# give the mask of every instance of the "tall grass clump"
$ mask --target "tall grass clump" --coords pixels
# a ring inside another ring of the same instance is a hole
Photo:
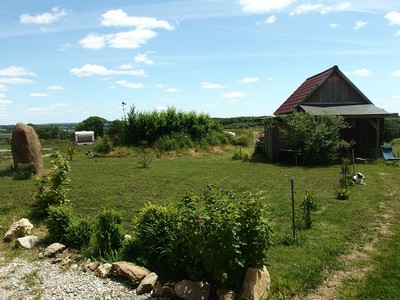
[[[106,208],[101,211],[97,218],[95,229],[96,244],[95,255],[108,259],[109,258],[116,257],[123,243],[124,237],[123,229],[122,224],[122,217],[120,213],[114,209]]]

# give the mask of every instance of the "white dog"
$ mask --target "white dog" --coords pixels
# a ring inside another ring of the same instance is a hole
[[[358,184],[365,184],[364,182],[365,176],[363,174],[359,173],[357,173],[357,174],[353,176],[353,181]]]

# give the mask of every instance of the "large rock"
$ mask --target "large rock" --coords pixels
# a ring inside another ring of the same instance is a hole
[[[139,295],[149,292],[152,290],[158,279],[158,275],[156,273],[152,272],[147,275],[146,276],[140,283],[136,290],[136,293]]]
[[[32,235],[28,235],[30,236],[21,237],[17,239],[16,244],[17,246],[28,249],[31,249],[42,243],[42,239],[39,238],[39,237]]]
[[[175,289],[175,294],[179,297],[186,300],[208,300],[209,298],[211,287],[208,283],[204,282],[195,282],[187,280],[184,280],[177,283],[176,282]]]
[[[28,219],[24,218],[14,223],[13,223],[5,234],[4,237],[4,242],[10,242],[15,238],[22,237],[30,233],[33,227],[33,226]]]
[[[241,296],[242,298],[250,300],[261,300],[266,292],[270,290],[270,275],[265,265],[257,268],[248,268],[246,271],[245,278],[243,284]]]
[[[58,253],[59,253],[63,252],[66,248],[67,247],[63,244],[59,243],[54,243],[50,245],[44,250],[43,255],[45,257],[53,257]]]
[[[98,266],[95,270],[95,275],[100,278],[107,278],[109,275],[111,271],[112,265],[111,263],[106,263]]]
[[[40,175],[44,174],[44,167],[42,155],[41,150],[41,145],[38,136],[33,128],[22,123],[17,123],[15,128],[12,134],[11,147],[14,165],[15,170],[18,164],[34,164],[34,171],[36,175]]]
[[[147,275],[151,273],[149,270],[143,267],[134,264],[130,262],[122,261],[120,262],[116,262],[112,264],[112,271],[118,276],[126,278],[130,281],[135,285],[140,283],[142,279],[146,277]]]
[[[233,290],[229,290],[221,288],[217,290],[217,294],[218,300],[233,300],[237,299],[236,294]]]

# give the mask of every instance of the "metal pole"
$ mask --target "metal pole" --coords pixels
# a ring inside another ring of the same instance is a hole
[[[297,239],[296,238],[295,220],[295,209],[294,192],[294,180],[292,177],[291,182],[291,186],[292,204],[292,228],[293,240]]]

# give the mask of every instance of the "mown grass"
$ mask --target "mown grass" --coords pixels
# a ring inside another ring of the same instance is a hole
[[[382,164],[357,165],[356,170],[366,175],[367,185],[358,185],[350,188],[350,201],[341,201],[336,199],[336,192],[341,174],[339,165],[310,167],[236,161],[231,158],[239,149],[211,153],[196,153],[171,156],[152,157],[150,168],[140,168],[135,154],[122,158],[86,158],[81,147],[76,160],[71,161],[70,183],[68,196],[77,214],[94,217],[103,207],[115,207],[124,215],[124,224],[129,232],[131,220],[144,204],[151,202],[159,204],[176,203],[190,190],[198,194],[209,184],[240,193],[247,191],[256,192],[263,190],[267,192],[267,203],[270,208],[270,216],[275,233],[275,244],[268,252],[268,267],[272,277],[271,298],[290,297],[304,293],[320,284],[324,278],[324,268],[341,269],[344,263],[337,260],[340,254],[346,253],[352,245],[365,243],[371,236],[370,225],[381,215],[380,204],[384,200],[391,204],[391,209],[394,217],[399,217],[400,205],[396,200],[396,195],[389,192],[394,187],[385,178],[392,176],[397,182],[400,177],[399,168]],[[35,180],[17,181],[4,172],[0,179],[0,225],[4,228],[9,226],[11,220],[16,220],[22,217],[28,212],[31,194],[35,187]],[[313,215],[314,221],[312,229],[298,233],[299,239],[294,245],[288,246],[283,243],[291,233],[291,197],[290,178],[294,178],[297,222],[300,222],[299,205],[307,190],[316,198],[320,210]],[[395,248],[397,244],[393,244],[388,240],[387,245]],[[377,255],[373,263],[381,264]],[[356,284],[356,289],[364,284],[360,282]]]

